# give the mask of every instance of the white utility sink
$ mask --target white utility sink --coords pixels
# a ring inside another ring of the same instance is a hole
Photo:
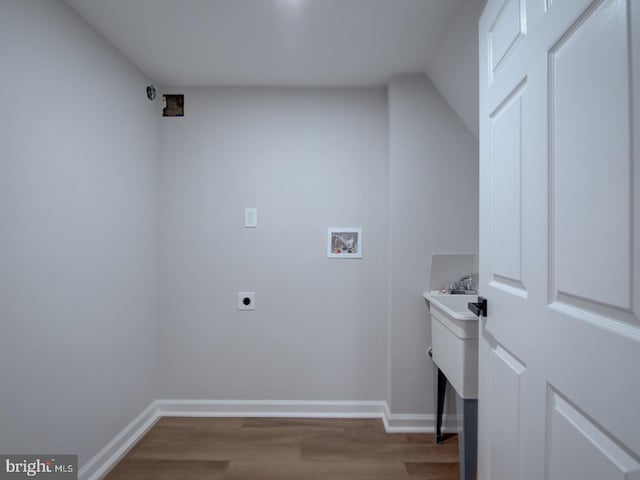
[[[438,291],[432,291],[423,293],[424,298],[428,300],[431,316],[432,348],[433,360],[462,399],[477,399],[478,385],[478,317],[469,311],[467,304],[471,302],[477,302],[477,295],[461,295],[442,293]]]

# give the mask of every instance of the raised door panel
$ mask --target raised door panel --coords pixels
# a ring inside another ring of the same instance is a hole
[[[550,300],[557,307],[568,306],[585,312],[637,323],[637,316],[633,306],[634,248],[638,246],[632,235],[634,209],[633,184],[634,165],[632,143],[629,13],[625,0],[609,0],[596,3],[580,16],[549,52],[549,179],[550,283]]]
[[[613,438],[578,408],[555,390],[549,387],[548,396],[547,431],[547,449],[545,471],[545,480],[590,479],[627,480],[640,480],[640,463],[621,446],[618,440]]]
[[[521,452],[521,405],[522,377],[525,371],[524,365],[498,344],[490,350],[488,362],[490,375],[488,389],[490,420],[489,418],[490,431],[488,437],[490,443],[489,454],[489,478],[496,479],[509,479],[516,480],[519,476],[519,460]]]
[[[490,158],[490,211],[491,277],[492,285],[524,297],[524,286],[522,282],[522,208],[521,187],[523,123],[526,106],[526,82],[523,81],[515,88],[490,116],[490,133],[491,137]]]
[[[492,79],[517,43],[518,39],[525,33],[526,25],[524,12],[526,7],[524,0],[504,0],[497,13],[490,27],[489,34],[490,78]]]

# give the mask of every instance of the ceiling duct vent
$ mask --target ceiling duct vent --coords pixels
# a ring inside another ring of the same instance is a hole
[[[174,95],[168,95],[163,95],[163,117],[184,117],[184,95],[180,94]]]

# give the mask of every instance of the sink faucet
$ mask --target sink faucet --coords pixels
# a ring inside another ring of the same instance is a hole
[[[473,280],[471,275],[467,275],[463,277],[462,277],[459,282],[462,289],[467,290],[473,290]]]
[[[472,275],[464,275],[460,280],[451,282],[449,283],[448,288],[449,292],[456,291],[473,291],[474,289]]]

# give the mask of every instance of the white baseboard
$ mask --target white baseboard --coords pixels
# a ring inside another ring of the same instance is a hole
[[[107,474],[139,439],[155,424],[158,419],[155,409],[155,402],[153,402],[128,425],[120,432],[100,451],[80,468],[78,472],[78,480],[98,480]]]
[[[214,417],[298,417],[321,418],[379,418],[384,417],[385,401],[321,401],[245,400],[157,400],[156,405],[157,416],[191,416]]]
[[[383,419],[386,432],[391,433],[435,433],[436,427],[436,416],[432,414],[392,414],[389,409],[386,401],[384,406],[385,412]],[[442,422],[442,431],[446,433],[453,433],[457,432],[457,416],[444,414]]]
[[[295,401],[273,400],[186,400],[182,399],[172,400],[155,400],[97,454],[79,469],[79,480],[98,480],[104,477],[139,439],[163,416],[218,417],[272,417],[339,418],[380,418],[383,422],[386,431],[390,433],[422,432],[431,433],[435,432],[435,415],[415,414],[391,414],[386,401]],[[455,431],[455,417],[446,415],[443,419],[443,429],[449,432]]]

